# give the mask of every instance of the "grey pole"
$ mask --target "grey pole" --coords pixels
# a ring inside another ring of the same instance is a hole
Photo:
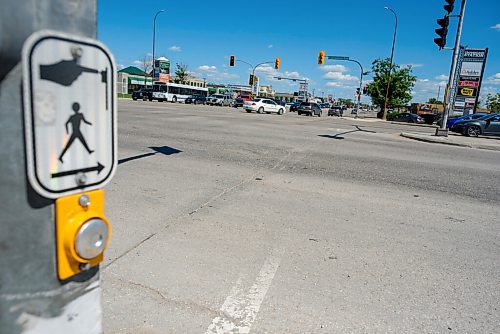
[[[164,10],[160,10],[155,14],[153,22],[153,32],[152,51],[152,82],[154,81],[155,69],[155,44],[156,26],[156,21],[157,17],[160,13],[164,12]]]
[[[387,117],[387,108],[389,91],[390,85],[392,68],[394,51],[396,38],[397,31],[398,19],[396,13],[390,8],[386,6],[386,7],[383,8],[389,10],[394,14],[395,19],[395,23],[393,39],[392,46],[388,76],[388,81],[386,89],[386,93],[383,113],[381,118],[385,120]]]
[[[351,59],[345,59],[348,61],[354,62],[358,64],[360,68],[360,76],[359,87],[359,91],[357,105],[357,109],[355,118],[357,118],[359,116],[359,112],[360,102],[362,91],[362,84],[364,72],[364,70],[362,66],[358,61]],[[368,71],[367,73],[369,73]]]
[[[255,81],[255,72],[256,68],[257,68],[262,65],[267,64],[274,64],[274,62],[264,62],[260,63],[254,66],[252,71],[252,75]],[[257,97],[259,92],[257,90]]]
[[[21,50],[26,39],[34,32],[47,29],[96,39],[97,15],[96,0],[38,0],[35,7],[33,2],[22,2],[15,0],[4,0],[0,12],[0,104],[0,185],[0,320],[0,333],[10,334],[23,333],[42,333],[61,334],[66,333],[97,334],[102,332],[101,324],[102,316],[100,301],[99,272],[98,267],[62,282],[57,277],[54,201],[40,196],[32,189],[27,179],[24,136]]]
[[[448,92],[446,95],[445,107],[443,113],[443,119],[441,127],[442,133],[439,132],[439,129],[436,130],[436,135],[443,135],[447,136],[447,132],[446,130],[447,126],[447,122],[450,110],[454,107],[452,106],[453,100],[454,79],[454,75],[456,70],[457,65],[460,46],[461,33],[465,11],[466,4],[467,0],[462,0],[458,26],[457,31],[453,54],[452,63],[449,76],[448,83]]]

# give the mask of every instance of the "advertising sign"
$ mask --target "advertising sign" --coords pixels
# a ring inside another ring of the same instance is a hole
[[[468,49],[461,47],[457,69],[455,75],[455,83],[452,96],[454,109],[453,112],[454,115],[461,115],[474,113],[476,109],[485,65],[487,57],[488,49]]]
[[[155,81],[169,82],[170,80],[170,62],[167,58],[163,57],[161,57],[155,60],[155,68],[154,75]]]

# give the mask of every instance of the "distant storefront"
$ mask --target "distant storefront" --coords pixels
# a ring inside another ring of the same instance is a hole
[[[152,85],[152,79],[150,76],[146,76],[145,72],[138,68],[133,66],[130,66],[121,70],[117,74],[117,92],[123,94],[130,94],[134,91]]]

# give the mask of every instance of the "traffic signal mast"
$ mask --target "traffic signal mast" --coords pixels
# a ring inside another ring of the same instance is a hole
[[[462,0],[460,14],[458,15],[451,15],[454,9],[455,0],[445,0],[446,3],[443,8],[446,12],[443,18],[437,20],[437,24],[441,27],[435,30],[439,37],[434,39],[434,43],[438,45],[440,50],[444,49],[449,50],[453,50],[453,55],[448,82],[448,93],[445,100],[445,107],[443,113],[443,119],[441,128],[436,129],[436,136],[447,136],[447,122],[448,116],[453,107],[454,100],[453,95],[456,68],[457,66],[461,34],[466,4],[467,0]],[[446,39],[448,31],[449,21],[449,17],[458,17],[459,19],[454,48],[446,48]]]

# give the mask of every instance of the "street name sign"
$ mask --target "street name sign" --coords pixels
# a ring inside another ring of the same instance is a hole
[[[113,57],[103,44],[95,40],[53,31],[44,30],[36,32],[27,39],[24,45],[22,54],[24,113],[27,168],[28,179],[32,188],[42,196],[53,199],[80,192],[101,188],[112,178],[117,166],[116,103],[115,94],[115,66]]]

